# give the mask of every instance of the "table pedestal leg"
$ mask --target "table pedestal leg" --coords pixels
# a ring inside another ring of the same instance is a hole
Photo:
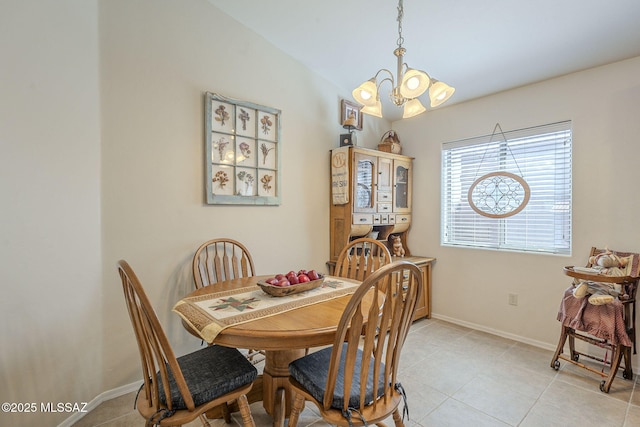
[[[302,349],[294,350],[266,351],[265,365],[263,373],[263,405],[265,409],[274,419],[274,426],[283,426],[285,418],[290,414],[292,398],[288,380],[289,375],[288,366],[290,362],[304,356],[306,350]]]

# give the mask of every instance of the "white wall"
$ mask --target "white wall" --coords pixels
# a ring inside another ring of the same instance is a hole
[[[102,274],[100,196],[100,125],[99,121],[97,5],[96,1],[74,0],[48,2],[25,0],[2,0],[0,8],[0,201],[0,290],[0,402],[35,402],[40,412],[40,402],[87,402],[104,390],[101,380],[102,353],[101,318]],[[0,425],[55,425],[70,414],[0,414]]]
[[[135,344],[125,309],[115,267],[118,258],[127,258],[143,283],[177,351],[186,352],[199,347],[200,341],[187,334],[171,309],[174,303],[194,287],[189,263],[197,246],[207,239],[226,236],[242,241],[252,252],[258,273],[265,274],[304,267],[324,269],[329,251],[329,150],[338,145],[340,97],[336,88],[213,7],[206,0],[174,1],[119,1],[100,2],[101,77],[103,145],[104,289],[103,307],[104,325],[104,382],[107,389],[139,379]],[[204,204],[204,95],[206,91],[275,108],[282,109],[282,202],[280,206],[210,206]],[[370,120],[370,136],[360,138],[377,141],[386,128],[374,128]]]
[[[563,265],[585,265],[590,248],[594,246],[624,251],[640,251],[640,224],[637,219],[640,205],[636,189],[640,176],[636,156],[640,156],[640,57],[573,74],[461,104],[434,110],[415,119],[394,123],[406,153],[416,157],[414,177],[414,219],[408,243],[413,253],[437,257],[434,269],[433,307],[434,315],[478,326],[540,345],[555,346],[561,328],[556,316],[563,290],[570,285],[570,278],[563,275]],[[504,131],[572,119],[573,131],[573,235],[572,256],[551,256],[444,247],[440,245],[441,143],[490,133],[498,122]],[[519,306],[508,306],[508,293],[519,294]]]

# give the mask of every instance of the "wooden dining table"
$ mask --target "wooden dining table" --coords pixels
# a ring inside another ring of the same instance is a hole
[[[290,413],[292,398],[288,380],[289,376],[288,366],[290,362],[305,355],[306,349],[329,345],[333,343],[338,324],[344,310],[351,297],[352,293],[282,312],[225,327],[215,337],[211,343],[241,349],[259,349],[265,351],[265,363],[262,376],[258,378],[249,397],[250,401],[262,400],[265,411],[273,417],[273,426],[284,426],[285,420]],[[183,300],[229,290],[245,288],[254,285],[259,281],[274,276],[255,276],[221,282],[198,289],[183,298]],[[197,337],[203,337],[185,320],[186,316],[183,313],[183,324],[188,331]],[[324,280],[331,280],[332,276],[326,276]],[[349,280],[341,278],[333,278],[339,280]]]

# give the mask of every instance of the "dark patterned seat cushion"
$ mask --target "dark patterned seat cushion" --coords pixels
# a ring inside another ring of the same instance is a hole
[[[238,350],[217,345],[213,345],[183,356],[177,359],[188,387],[191,393],[196,406],[206,403],[254,381],[257,375],[257,370]],[[169,372],[172,405],[174,409],[187,409],[186,405],[175,382],[172,372]],[[163,387],[160,387],[160,401],[166,404],[166,398]]]
[[[310,354],[294,361],[289,366],[289,371],[292,377],[297,381],[319,402],[323,402],[324,398],[324,391],[327,381],[329,365],[331,357],[332,349],[330,347]],[[341,410],[343,408],[344,398],[342,395],[344,388],[344,362],[346,355],[346,343],[342,348],[341,364],[339,370],[331,406],[333,408]],[[349,402],[348,406],[352,408],[359,408],[359,403],[360,385],[359,387],[362,356],[361,350],[358,350],[357,360],[355,370]],[[369,404],[374,401],[373,390],[374,379],[372,369],[370,369],[366,387],[365,401]],[[382,396],[384,392],[384,379],[382,374],[378,380],[378,398]],[[381,371],[384,372],[384,365],[381,365]]]

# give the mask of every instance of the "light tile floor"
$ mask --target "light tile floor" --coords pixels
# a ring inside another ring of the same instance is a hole
[[[403,351],[400,378],[408,395],[410,419],[404,423],[408,427],[481,426],[563,427],[580,426],[627,427],[640,426],[640,380],[637,375],[633,381],[616,378],[608,395],[599,391],[600,377],[563,361],[558,372],[550,367],[552,352],[438,320],[426,319],[414,322]],[[76,423],[74,427],[97,426],[106,427],[129,426],[144,426],[144,420],[133,408],[134,392],[103,403]],[[312,404],[308,404],[298,426],[324,427],[328,425],[320,419]],[[259,402],[250,405],[257,427],[271,426],[271,420]],[[212,420],[211,425],[215,427],[228,426],[221,420]],[[234,414],[232,426],[241,426],[240,418]],[[201,425],[199,421],[194,421],[188,427]],[[390,418],[386,425],[393,426]]]

